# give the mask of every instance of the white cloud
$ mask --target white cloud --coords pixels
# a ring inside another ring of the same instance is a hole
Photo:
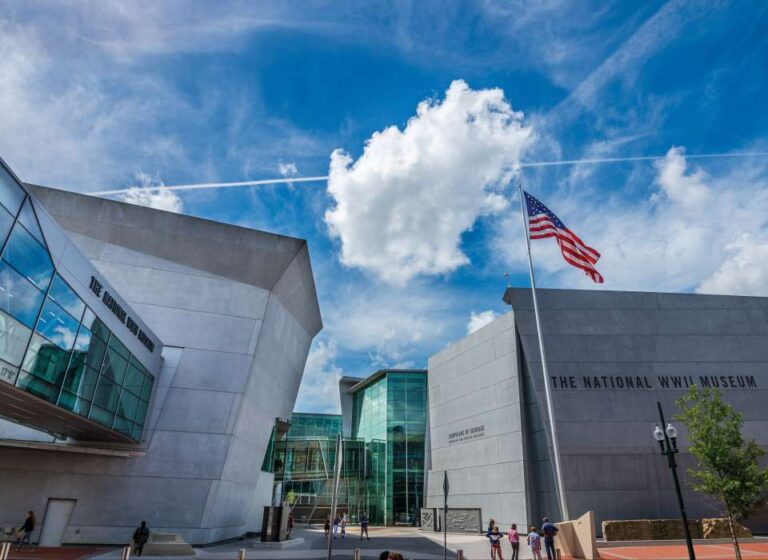
[[[653,190],[648,199],[630,200],[621,197],[621,192],[610,194],[603,188],[577,188],[567,194],[559,193],[541,194],[542,198],[567,225],[603,255],[597,266],[606,279],[604,285],[595,285],[579,271],[564,262],[553,240],[534,241],[532,247],[540,285],[563,287],[681,292],[690,291],[713,293],[768,295],[768,223],[765,218],[768,207],[768,165],[762,160],[723,163],[706,174],[701,168],[688,166],[682,148],[672,148],[656,166]],[[525,244],[520,220],[510,218],[495,242],[496,249],[505,251],[506,258],[522,270],[525,265]]]
[[[324,215],[331,235],[341,240],[341,263],[371,272],[388,282],[401,285],[418,275],[446,274],[470,262],[460,247],[462,234],[472,228],[478,218],[499,212],[509,205],[502,191],[529,140],[532,130],[522,126],[522,114],[513,110],[500,89],[472,90],[464,81],[456,80],[449,86],[444,100],[427,100],[418,105],[416,116],[412,117],[402,131],[394,126],[374,134],[367,142],[362,156],[356,162],[344,151],[337,150],[331,155],[328,189],[336,204]]]
[[[308,356],[301,385],[294,410],[302,412],[339,413],[340,409],[338,382],[343,375],[343,371],[335,363],[338,351],[336,343],[332,340],[327,341],[321,340],[316,340]]]
[[[140,187],[132,187],[125,193],[118,197],[124,202],[177,213],[183,213],[183,202],[176,193],[165,188],[162,182],[157,181],[145,174],[139,174],[137,177],[140,183]],[[157,189],[151,191],[143,190],[152,187]]]
[[[697,292],[704,293],[746,295],[764,296],[768,295],[768,233],[764,230],[756,235],[752,233],[743,233],[732,242],[725,245],[726,257],[717,269],[697,287]]]
[[[278,170],[281,176],[286,177],[292,177],[298,174],[298,168],[294,162],[286,162],[280,161],[278,164]]]
[[[467,325],[467,334],[471,334],[495,320],[499,316],[494,310],[487,310],[478,313],[472,312],[471,313],[470,319]]]

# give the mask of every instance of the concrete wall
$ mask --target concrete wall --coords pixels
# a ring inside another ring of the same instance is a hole
[[[14,449],[0,451],[0,475],[4,482],[0,505],[0,524],[18,524],[18,513],[31,508],[42,514],[49,497],[78,499],[64,542],[127,543],[134,527],[144,518],[152,529],[180,533],[190,543],[210,543],[260,529],[262,507],[270,503],[273,476],[260,470],[275,418],[291,416],[310,344],[321,325],[306,242],[113,202],[43,189],[37,193],[76,244],[165,344],[163,363],[143,444],[147,455],[133,458],[91,457],[74,454]],[[233,261],[221,260],[222,252]]]
[[[525,527],[528,519],[525,486],[524,437],[522,427],[521,380],[518,374],[518,356],[513,313],[509,313],[431,357],[428,366],[429,437],[431,449],[431,469],[428,476],[427,507],[443,507],[443,473],[447,468],[450,487],[448,508],[482,508],[483,526],[493,517],[500,526],[506,527],[513,522]],[[470,432],[481,427],[482,431]]]
[[[768,448],[768,328],[768,298],[649,293],[558,290],[540,290],[539,300],[567,494],[571,518],[594,509],[598,525],[607,519],[675,517],[679,515],[671,474],[651,434],[658,420],[657,401],[662,402],[668,421],[679,411],[674,401],[687,391],[686,382],[700,383],[700,376],[753,376],[756,387],[736,387],[723,389],[723,398],[744,414],[746,434]],[[530,290],[512,289],[505,296],[514,308],[526,369],[530,374],[538,402],[544,404],[544,391]],[[718,516],[720,507],[709,498],[691,491],[685,470],[695,464],[687,450],[685,427],[678,422],[681,448],[680,471],[689,517]],[[619,387],[615,379],[629,376],[642,379],[642,388]],[[600,377],[601,388],[587,388],[584,381]],[[544,406],[539,406],[540,422],[546,427]],[[768,531],[767,526],[754,526],[757,531]],[[674,387],[671,379],[677,379],[682,387]],[[663,387],[662,380],[668,380],[669,388]]]

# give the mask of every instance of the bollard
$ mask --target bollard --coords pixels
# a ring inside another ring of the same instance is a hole
[[[122,551],[121,560],[130,560],[131,552],[131,546],[125,546]]]
[[[361,553],[359,548],[355,548],[354,551],[354,555],[353,560],[361,560]]]
[[[0,560],[7,560],[9,555],[11,544],[10,542],[2,542],[4,543],[0,543]]]
[[[457,552],[457,560],[464,560],[464,556],[463,549],[458,549]]]
[[[246,560],[246,549],[241,549],[238,551],[237,560]]]

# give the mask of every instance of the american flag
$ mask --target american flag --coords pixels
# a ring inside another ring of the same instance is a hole
[[[523,191],[528,215],[529,238],[535,239],[555,238],[560,248],[562,255],[566,262],[582,270],[596,283],[603,283],[604,279],[594,266],[601,256],[599,252],[588,246],[574,233],[546,206],[527,192]]]

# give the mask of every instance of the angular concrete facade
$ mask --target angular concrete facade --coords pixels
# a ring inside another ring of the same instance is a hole
[[[127,543],[135,525],[144,518],[154,530],[180,533],[187,542],[202,545],[260,530],[262,508],[271,502],[272,475],[260,471],[275,419],[291,416],[311,341],[322,327],[306,241],[42,187],[29,187],[68,236],[163,342],[163,365],[155,386],[148,423],[141,446],[127,457],[5,447],[0,452],[0,476],[4,482],[0,504],[0,525],[17,525],[19,513],[33,508],[41,517],[49,497],[77,499],[64,539],[65,543]]]
[[[651,434],[658,420],[656,402],[661,402],[669,419],[678,411],[675,402],[691,384],[721,387],[724,398],[744,414],[746,434],[768,449],[768,298],[595,291],[539,290],[540,306],[568,504],[572,518],[594,509],[598,526],[602,520],[672,517],[679,516],[671,475]],[[442,473],[447,468],[451,484],[449,507],[481,507],[484,523],[493,516],[500,524],[539,525],[543,514],[558,518],[541,366],[530,289],[509,289],[504,297],[514,310],[429,359],[432,462],[427,507],[440,507]],[[685,499],[690,518],[719,515],[717,504],[685,487]],[[682,452],[679,458],[681,480],[694,460],[687,452],[686,429],[678,423]],[[746,521],[754,531],[766,533],[765,517]],[[461,435],[480,426],[485,429]]]

